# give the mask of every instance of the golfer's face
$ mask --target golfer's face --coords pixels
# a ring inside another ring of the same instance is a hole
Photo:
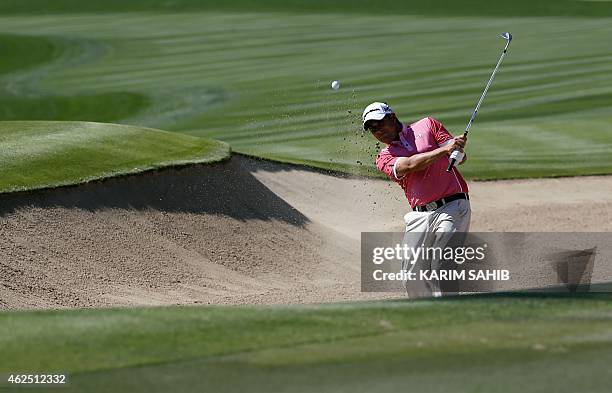
[[[398,133],[394,116],[390,115],[386,115],[383,119],[379,120],[373,120],[369,121],[369,129],[375,138],[381,142],[388,144],[392,142],[397,139],[397,135]]]

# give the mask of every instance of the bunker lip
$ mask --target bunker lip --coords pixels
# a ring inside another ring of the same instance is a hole
[[[400,293],[380,294],[360,292],[359,236],[362,231],[402,230],[402,217],[408,209],[400,188],[384,180],[349,176],[236,155],[229,160],[212,164],[172,168],[89,183],[77,186],[0,195],[0,309],[132,306],[136,305],[313,303],[402,297]],[[472,231],[612,231],[609,215],[612,210],[612,176],[555,179],[472,182],[470,188],[473,210]],[[582,209],[586,202],[592,209]]]

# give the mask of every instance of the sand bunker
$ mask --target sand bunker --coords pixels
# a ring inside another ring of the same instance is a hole
[[[383,180],[354,178],[238,156],[214,165],[198,165],[108,180],[79,186],[25,193],[0,195],[0,309],[83,307],[176,304],[200,304],[305,303],[397,297],[402,295],[360,293],[359,238],[362,231],[402,230],[402,217],[408,209],[399,186]],[[557,179],[495,182],[474,182],[470,184],[473,210],[472,231],[612,231],[612,176]]]

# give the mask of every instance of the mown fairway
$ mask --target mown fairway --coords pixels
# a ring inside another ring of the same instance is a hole
[[[0,313],[0,373],[45,371],[70,372],[72,381],[69,391],[162,392],[172,391],[257,392],[283,391],[360,392],[394,392],[398,390],[438,392],[542,392],[608,391],[612,380],[608,369],[612,357],[612,309],[609,295],[580,296],[504,295],[430,301],[370,303],[318,306],[249,308],[209,307],[156,308],[125,310],[88,310]]]
[[[344,15],[341,2],[329,3],[318,14],[297,5],[266,2],[237,11],[234,6],[178,1],[173,9],[160,2],[110,2],[105,13],[82,13],[100,9],[64,0],[47,7],[35,2],[5,8],[0,20],[0,44],[6,48],[1,72],[0,120],[45,119],[108,121],[142,125],[228,141],[235,151],[277,159],[343,169],[359,173],[371,173],[376,148],[372,137],[362,134],[359,117],[363,106],[374,100],[387,100],[405,122],[430,114],[444,122],[454,134],[462,131],[504,43],[496,34],[510,30],[516,38],[474,126],[465,173],[474,178],[543,176],[608,173],[612,170],[612,77],[612,51],[608,43],[612,37],[612,18],[595,16],[612,15],[612,2],[544,2],[535,7],[524,1],[496,12],[490,7],[471,0],[472,15],[467,7],[417,6],[416,10],[425,16],[400,15],[411,12],[410,4],[389,9],[387,13],[376,16],[361,14],[372,4],[359,2]],[[328,88],[332,79],[339,79],[343,85],[337,93]],[[566,17],[571,9],[581,17]],[[157,12],[145,12],[148,3]],[[11,16],[6,10],[22,12]],[[51,15],[34,15],[50,11]]]

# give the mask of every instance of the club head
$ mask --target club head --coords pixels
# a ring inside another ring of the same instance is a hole
[[[505,39],[509,42],[512,40],[512,36],[509,32],[505,32],[500,35],[500,36]]]

